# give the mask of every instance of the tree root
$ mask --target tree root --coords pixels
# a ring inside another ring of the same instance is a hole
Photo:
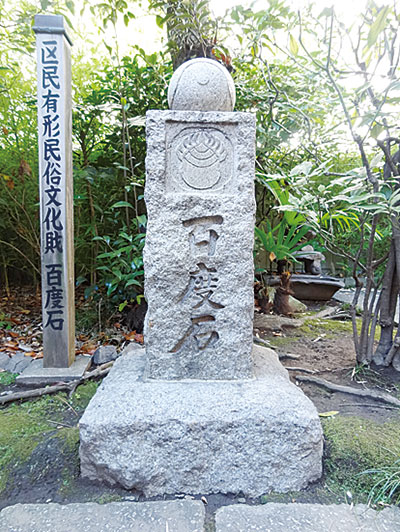
[[[303,372],[306,373],[313,374],[317,373],[316,371],[311,369],[299,367],[294,367],[284,366],[286,370],[291,371]]]
[[[253,335],[253,343],[265,347],[270,348],[272,347],[269,341],[263,339],[255,335]]]
[[[68,391],[75,390],[78,385],[81,384],[90,379],[102,377],[106,376],[109,372],[114,362],[109,362],[100,366],[94,370],[86,373],[80,378],[67,383],[68,382],[62,382],[58,384],[41,388],[33,389],[22,392],[18,392],[3,396],[0,397],[0,406],[11,402],[33,398],[56,393],[60,391]]]
[[[279,360],[287,358],[289,359],[298,360],[302,357],[300,355],[289,353],[277,352],[278,356]]]
[[[400,408],[400,400],[397,399],[386,393],[363,389],[359,389],[330,382],[323,379],[317,377],[307,376],[296,376],[296,380],[303,382],[312,383],[332,391],[349,394],[365,397],[390,404]]]

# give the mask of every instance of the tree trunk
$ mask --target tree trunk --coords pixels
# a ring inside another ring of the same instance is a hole
[[[381,334],[378,346],[374,354],[372,359],[377,365],[392,366],[398,371],[400,371],[400,322],[394,339],[393,337],[396,311],[400,288],[400,235],[399,218],[394,216],[391,218],[392,226],[392,238],[390,250],[383,281],[379,314],[379,322],[381,326]],[[390,138],[387,143],[378,141],[378,145],[384,153],[386,162],[384,169],[384,178],[399,177],[399,169],[398,165],[400,154],[400,149],[392,156],[390,152]],[[398,190],[400,186],[398,182],[394,189]],[[398,145],[398,139],[395,139]]]
[[[289,303],[289,296],[294,294],[293,293],[290,286],[290,280],[291,274],[288,272],[283,272],[280,277],[280,286],[278,286],[276,290],[274,299],[273,308],[274,312],[281,315],[290,316],[294,313]]]
[[[212,20],[208,1],[198,0],[192,0],[189,2],[183,2],[179,0],[169,0],[166,2],[153,1],[153,5],[160,8],[167,17],[167,32],[169,43],[169,49],[173,64],[173,69],[176,70],[181,64],[190,59],[201,57],[214,58],[212,52],[215,42],[216,22]]]
[[[397,301],[399,289],[398,276],[397,276],[395,260],[394,242],[392,239],[389,256],[384,276],[381,294],[381,298],[379,322],[381,329],[380,339],[376,350],[371,361],[378,365],[383,365],[386,357],[392,345],[394,322],[393,318]]]
[[[395,315],[397,303],[398,287],[400,283],[400,230],[397,219],[393,219],[392,223],[394,255],[395,257],[395,268],[396,274],[394,277],[396,280],[397,288],[396,297],[392,294],[394,300],[393,303],[391,317],[392,323],[394,328]],[[383,363],[386,367],[392,364],[394,368],[400,371],[400,323],[399,323],[395,338],[392,340],[392,344],[389,351],[386,356]],[[392,292],[395,292],[394,287],[395,282],[393,279],[392,288]]]

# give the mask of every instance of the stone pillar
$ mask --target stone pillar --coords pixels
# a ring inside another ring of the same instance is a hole
[[[232,79],[225,68],[215,61],[205,59],[200,62],[187,62],[173,76],[169,94],[171,111],[150,111],[147,115],[147,173],[145,195],[148,219],[144,257],[145,279],[145,294],[148,304],[145,328],[148,378],[156,379],[234,379],[249,378],[252,374],[251,354],[254,298],[253,291],[253,236],[255,205],[254,195],[255,121],[251,113],[233,113],[234,89]],[[201,99],[195,91],[199,86],[202,90]],[[207,94],[215,100],[213,110]]]
[[[43,367],[48,368],[68,368],[73,363],[75,356],[74,274],[73,223],[72,137],[70,40],[64,28],[63,16],[58,15],[36,15],[34,28],[37,46],[38,110],[40,213],[42,280],[43,350]]]

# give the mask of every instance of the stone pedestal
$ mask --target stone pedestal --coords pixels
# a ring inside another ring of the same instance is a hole
[[[43,359],[33,360],[25,370],[15,379],[18,384],[29,386],[33,385],[38,386],[42,386],[59,382],[67,382],[81,378],[88,369],[91,364],[91,357],[85,356],[78,356],[70,366],[65,368],[48,368],[43,366]]]
[[[143,348],[133,349],[120,357],[90,403],[80,422],[81,445],[80,450],[81,470],[84,477],[137,490],[148,496],[182,493],[194,494],[221,493],[241,493],[253,497],[274,490],[280,492],[301,489],[321,476],[322,432],[316,409],[300,389],[290,382],[287,373],[272,350],[254,345],[255,378],[238,381],[161,381],[144,379],[145,353]]]

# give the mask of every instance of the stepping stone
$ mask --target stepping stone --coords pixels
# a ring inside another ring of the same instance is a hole
[[[0,531],[5,532],[126,532],[132,531],[149,532],[203,532],[205,508],[201,501],[185,501],[176,501],[146,502],[141,503],[129,502],[115,502],[103,505],[95,503],[78,503],[63,505],[53,503],[47,504],[20,504],[4,508],[0,513]]]
[[[373,510],[364,505],[357,505],[353,507],[345,504],[335,505],[303,504],[296,503],[292,504],[269,503],[261,506],[233,505],[224,507],[216,512],[216,532],[320,532],[324,531],[335,532],[394,532],[400,530],[400,508],[387,508],[379,512]]]

